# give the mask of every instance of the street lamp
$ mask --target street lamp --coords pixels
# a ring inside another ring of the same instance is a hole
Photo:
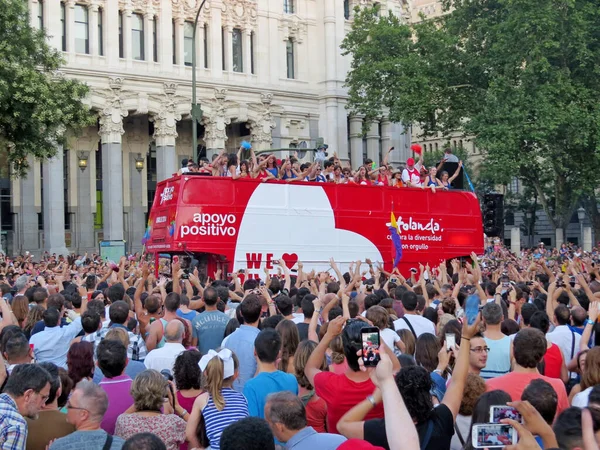
[[[584,208],[580,206],[577,211],[578,218],[580,223],[580,240],[581,238],[579,245],[582,249],[583,247],[583,223],[585,219],[586,213],[586,212]]]
[[[88,166],[88,164],[89,152],[80,151],[77,153],[78,161],[78,166],[83,173]]]
[[[142,153],[138,153],[136,158],[135,159],[135,167],[138,172],[141,173],[144,168],[144,159],[141,154]]]
[[[196,14],[193,28],[192,45],[192,103],[191,107],[192,125],[192,154],[197,164],[198,161],[197,138],[197,123],[201,120],[203,113],[200,105],[196,103],[196,32],[200,13],[207,0],[203,0]]]

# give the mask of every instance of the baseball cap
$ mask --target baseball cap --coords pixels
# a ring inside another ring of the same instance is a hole
[[[414,158],[411,157],[407,159],[406,163],[409,167],[410,166],[414,165],[415,161],[414,162]]]

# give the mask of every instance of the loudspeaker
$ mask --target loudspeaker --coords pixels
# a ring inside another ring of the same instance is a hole
[[[485,194],[483,198],[482,211],[482,216],[484,232],[488,237],[499,237],[503,238],[504,234],[504,215],[503,194]]]
[[[452,162],[445,162],[443,165],[441,170],[436,176],[441,180],[441,172],[442,171],[446,171],[450,178],[458,168],[458,163]],[[463,175],[463,169],[461,168],[460,172],[456,178],[455,178],[451,184],[454,189],[463,189],[464,184],[463,183],[464,176]]]

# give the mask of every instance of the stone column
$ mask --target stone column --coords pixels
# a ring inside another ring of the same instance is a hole
[[[97,3],[93,3],[88,7],[89,27],[89,48],[90,54],[94,57],[98,56],[99,51],[98,46],[98,22],[99,7]],[[104,27],[104,21],[103,24]]]
[[[156,143],[157,182],[171,177],[178,170],[177,157],[175,142],[178,135],[176,131],[176,121],[173,115],[166,115],[161,113],[154,118],[155,127],[154,136]]]
[[[168,2],[161,2],[161,8],[158,17],[158,24],[157,28],[158,36],[158,57],[162,72],[168,73],[173,71],[173,56],[172,33],[172,4],[169,0]]]
[[[555,241],[554,247],[555,247],[559,248],[564,242],[564,230],[561,228],[556,228],[555,233],[555,237],[556,243]]]
[[[381,140],[381,148],[383,155],[386,155],[389,149],[393,146],[392,139],[392,124],[388,117],[383,117],[381,121],[381,133],[382,131]]]
[[[104,240],[124,240],[123,208],[123,173],[122,150],[122,137],[124,133],[122,117],[127,116],[127,112],[114,107],[103,110],[100,122],[100,135],[102,146],[103,207],[103,222]]]
[[[29,12],[30,16],[30,26],[35,29],[39,29],[39,24],[37,16],[38,12],[39,4],[38,0],[29,0],[28,3]],[[0,246],[1,248],[1,244],[0,242]],[[44,3],[41,4],[44,5]]]
[[[224,54],[225,66],[223,70],[226,72],[232,72],[232,36],[233,30],[231,26],[226,26],[224,33]]]
[[[143,16],[144,28],[144,40],[145,60],[149,62],[154,62],[153,30],[153,25],[154,13],[151,11],[146,11]]]
[[[346,102],[342,100],[338,100],[337,122],[336,126],[337,132],[337,147],[336,147],[338,156],[343,163],[349,161],[349,139],[348,141],[349,134],[347,117]]]
[[[583,243],[582,247],[585,252],[591,252],[592,250],[593,245],[592,234],[592,228],[586,225],[583,229]]]
[[[369,158],[379,166],[380,159],[379,144],[379,125],[378,121],[374,121],[370,123],[370,127],[366,137],[367,141],[367,157]]]
[[[210,33],[209,45],[210,51],[210,59],[211,79],[222,79],[223,75],[222,64],[222,25],[221,21],[222,13],[222,5],[218,2],[211,2],[210,5],[211,8],[209,17],[210,17],[209,33]]]
[[[252,29],[246,29],[243,33],[243,65],[244,65],[243,69],[246,74],[251,75],[252,73],[251,69],[252,63],[251,64],[252,52],[252,47],[251,43],[252,37]]]
[[[520,242],[520,231],[519,227],[512,227],[511,230],[511,252],[517,255],[519,255],[521,247]]]
[[[201,70],[205,68],[204,61],[204,24],[199,21],[198,26],[196,30],[196,68]]]
[[[15,223],[16,227],[16,232],[15,253],[23,254],[27,251],[33,252],[40,249],[41,246],[39,237],[38,214],[42,211],[38,204],[36,204],[40,194],[38,184],[41,177],[40,163],[31,156],[28,157],[29,171],[25,176],[13,182],[13,206],[17,214]]]
[[[185,22],[183,18],[178,18],[175,22],[175,27],[176,49],[176,62],[178,66],[184,67],[185,58],[184,55],[184,22]]]
[[[90,160],[96,158],[95,151],[89,151],[81,150],[84,156],[88,156],[88,167],[83,171],[78,168],[72,168],[76,171],[77,189],[77,203],[76,212],[74,216],[73,233],[77,233],[74,240],[77,242],[77,251],[83,253],[95,249],[94,219],[91,200],[92,193],[91,178],[95,179],[95,175],[90,164]]]
[[[125,9],[123,12],[123,17],[122,19],[123,23],[122,27],[123,37],[123,56],[127,63],[128,67],[132,65],[132,27],[131,20],[132,13],[131,9]]]
[[[61,35],[62,31],[61,20],[61,7],[60,0],[46,0],[44,3],[44,10],[45,18],[44,18],[47,34],[48,43],[60,52],[62,49],[62,42]],[[32,16],[32,22],[34,19]]]
[[[57,145],[57,154],[52,158],[43,162],[43,202],[44,224],[44,247],[50,254],[65,255],[69,254],[65,242],[65,215],[64,184],[63,145]]]
[[[133,252],[137,252],[142,250],[141,241],[145,232],[146,224],[145,222],[144,193],[143,185],[146,179],[146,168],[140,172],[135,168],[135,159],[137,155],[129,153],[129,179],[130,201],[128,231],[128,251]],[[157,167],[159,163],[158,150],[157,147]],[[161,180],[160,176],[157,181]]]
[[[350,156],[352,167],[356,170],[363,162],[363,148],[362,127],[363,121],[362,117],[358,116],[350,116]]]
[[[103,31],[106,37],[105,42],[107,45],[105,45],[104,52],[109,66],[114,67],[119,65],[119,47],[118,43],[119,27],[119,4],[118,0],[106,0],[105,3],[103,27]],[[108,45],[108,43],[111,39],[117,42],[112,45]]]

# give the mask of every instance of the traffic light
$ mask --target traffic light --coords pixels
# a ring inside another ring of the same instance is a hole
[[[486,194],[483,199],[482,212],[482,216],[484,232],[487,236],[499,237],[503,238],[504,232],[504,216],[503,195],[499,194]]]

